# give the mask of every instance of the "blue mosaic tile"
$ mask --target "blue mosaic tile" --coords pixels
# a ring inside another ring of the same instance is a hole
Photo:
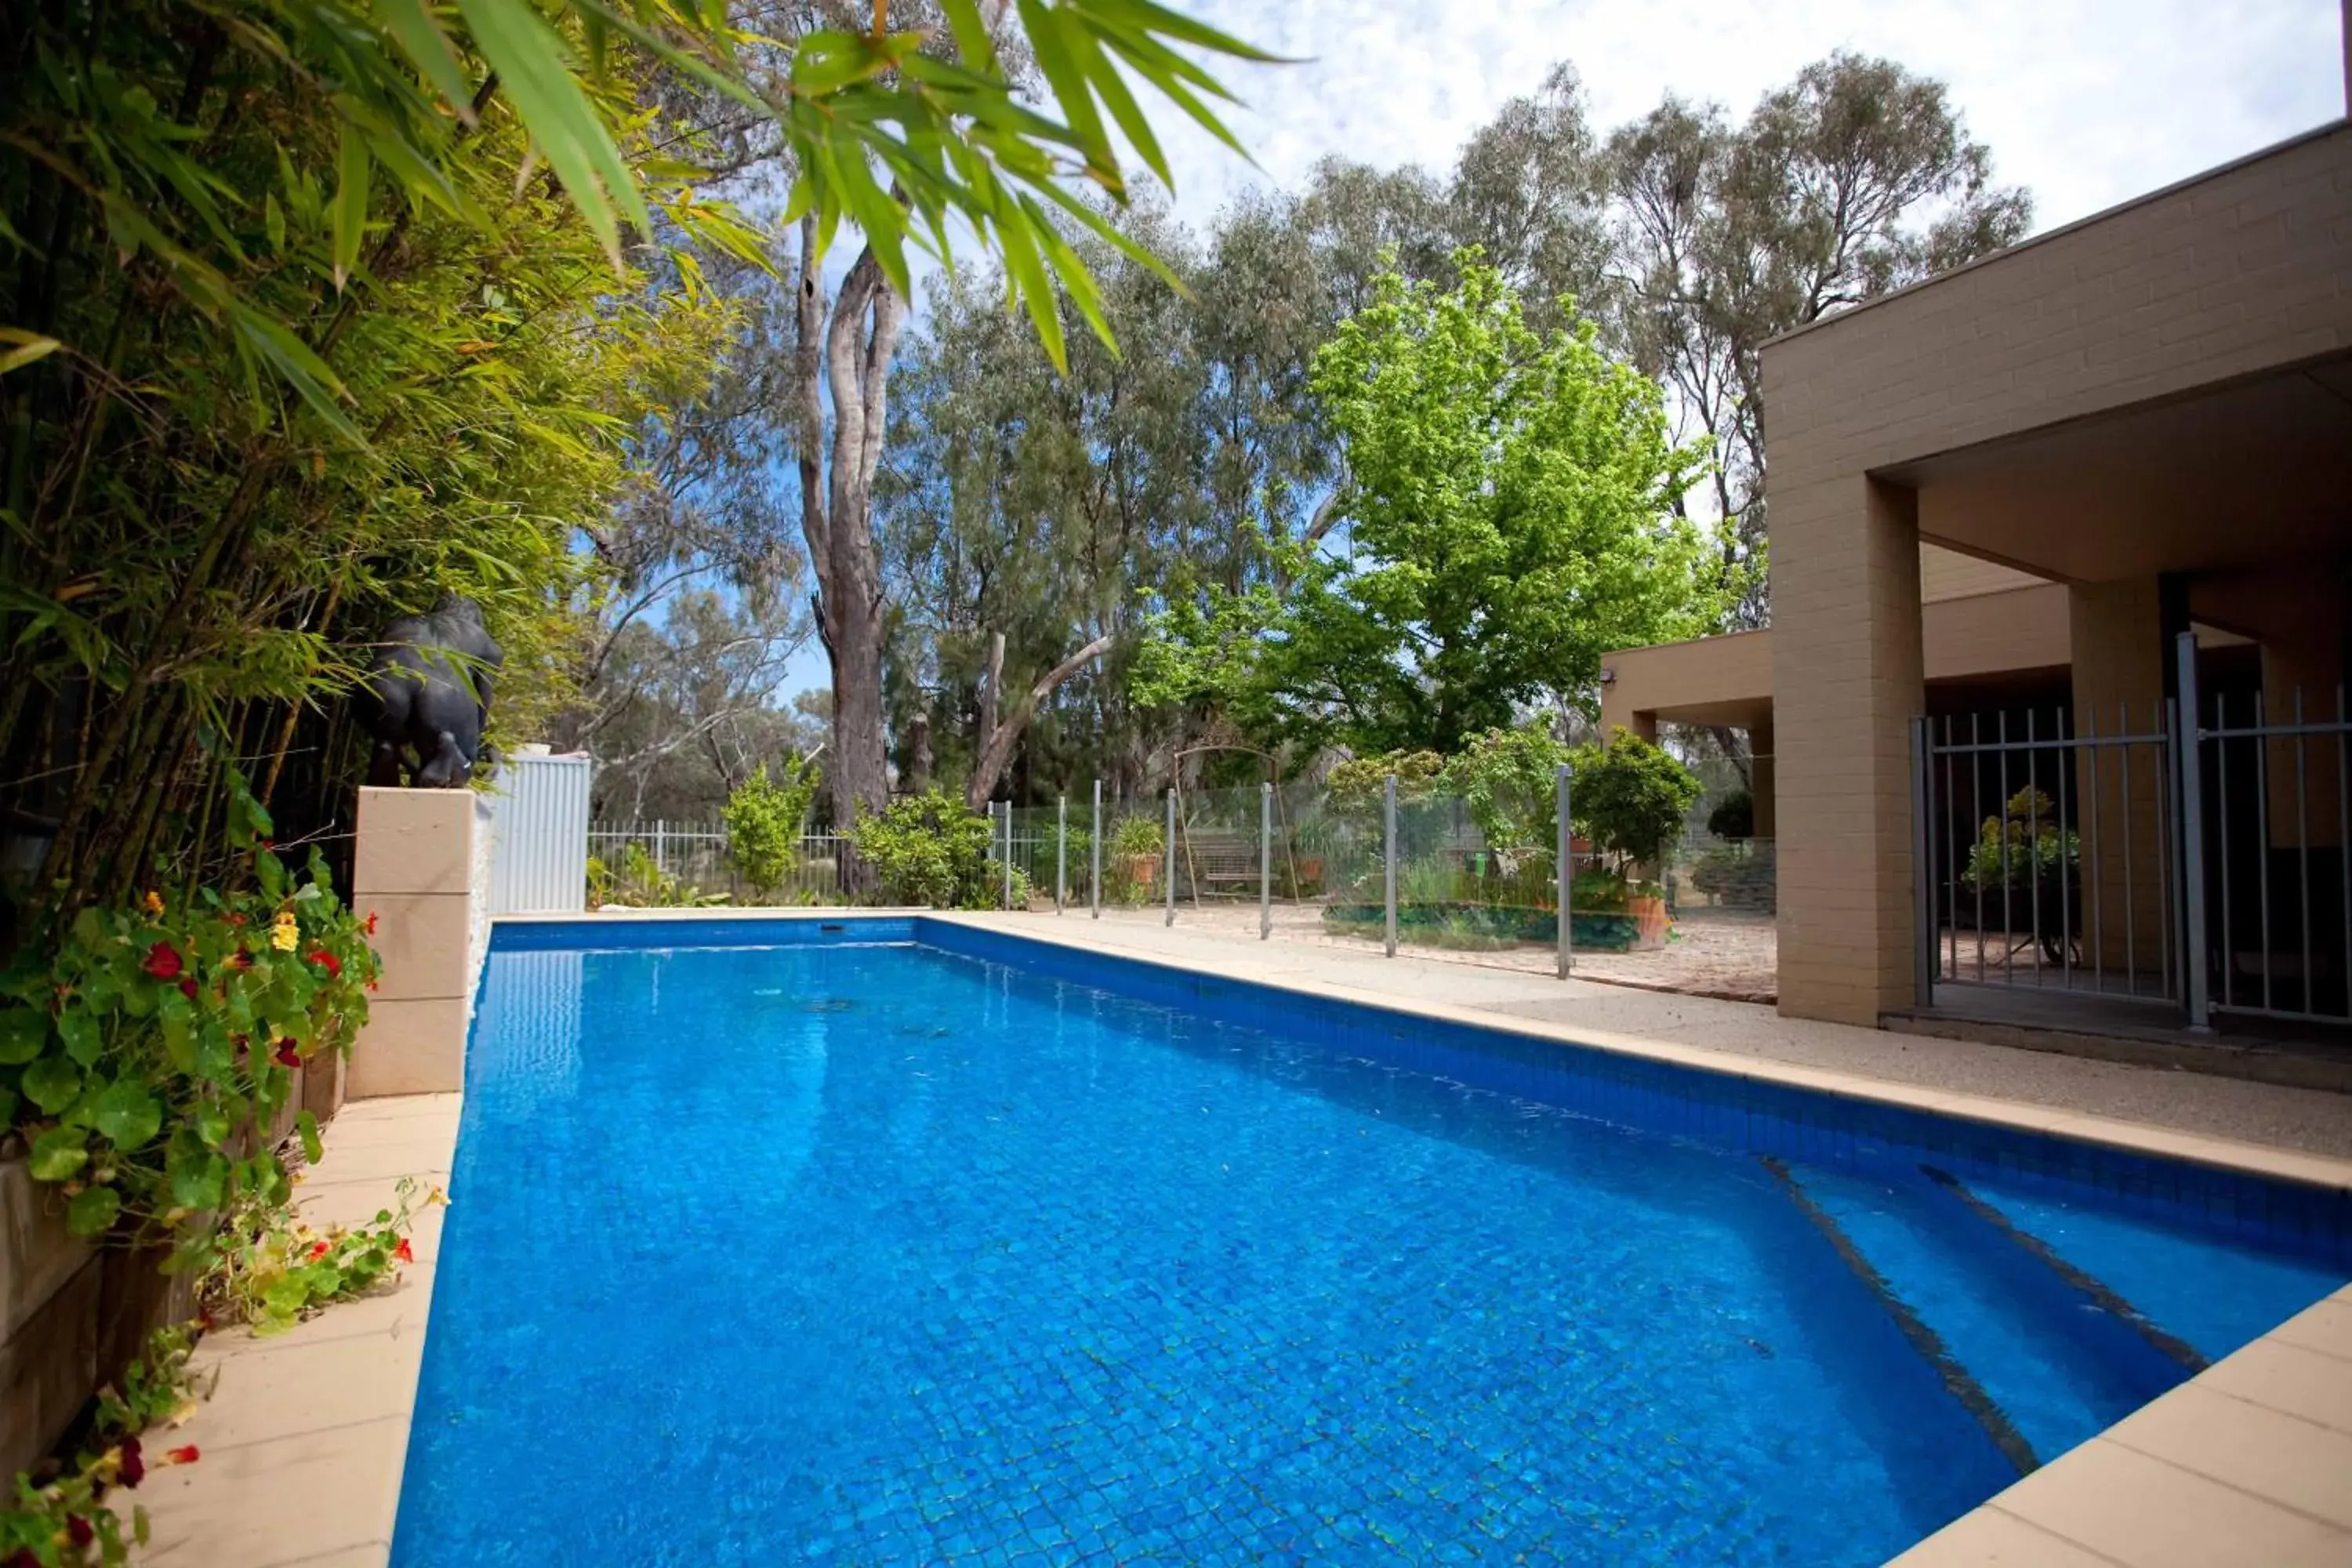
[[[1782,1158],[1793,1184],[1846,1173],[1897,1209],[1925,1202],[1921,1159],[1979,1185],[1985,1201],[2155,1295],[2193,1257],[2200,1281],[2245,1275],[2197,1308],[2200,1336],[2250,1335],[2344,1263],[2344,1205],[2327,1194],[1885,1107],[1100,957],[946,923],[846,920],[838,932],[801,921],[500,926],[468,1061],[469,1094],[394,1555],[403,1568],[586,1563],[1875,1563],[1994,1490],[2015,1472],[1758,1156]],[[1899,1279],[1922,1313],[1961,1323],[1976,1292],[2057,1323],[2072,1310],[2029,1258],[1982,1231],[1958,1275]]]

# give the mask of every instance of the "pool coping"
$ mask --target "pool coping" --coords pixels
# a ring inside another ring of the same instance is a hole
[[[2222,1561],[2340,1564],[2352,1559],[2352,1284],[2102,1432],[1899,1554],[1900,1568],[1948,1568],[2003,1563],[2166,1568]],[[1118,943],[1108,931],[1056,931],[1013,918],[915,910],[751,910],[719,908],[496,917],[515,925],[889,919],[940,922],[1148,966],[1176,975],[1240,983],[1376,1010],[2056,1137],[2302,1184],[2352,1190],[2352,1162],[1784,1063],[1322,982],[1303,983],[1244,959],[1212,969]],[[310,1445],[299,1462],[303,1501],[292,1511],[352,1515],[320,1543],[261,1556],[228,1550],[227,1531],[289,1518],[284,1466],[235,1467],[240,1446],[213,1441],[227,1463],[166,1470],[164,1480],[197,1494],[201,1504],[167,1508],[152,1483],[142,1498],[171,1529],[150,1561],[199,1563],[235,1560],[285,1568],[377,1568],[388,1559],[431,1295],[431,1253],[424,1253],[386,1325],[326,1316],[320,1334],[400,1392],[396,1444],[340,1441],[339,1435],[373,1426],[291,1417],[309,1435],[273,1440]],[[329,1348],[273,1341],[266,1351],[222,1349],[223,1400],[246,1373],[261,1385],[262,1356]],[[190,1424],[186,1436],[201,1444],[215,1413],[209,1405]],[[336,1133],[357,1103],[327,1130],[331,1167],[339,1150]],[[396,1117],[404,1099],[360,1102]],[[356,1171],[371,1169],[362,1146]]]

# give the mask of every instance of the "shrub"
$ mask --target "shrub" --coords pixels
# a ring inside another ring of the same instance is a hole
[[[608,904],[635,908],[711,907],[726,904],[730,896],[724,892],[707,893],[675,874],[666,872],[643,847],[633,842],[625,844],[617,867],[595,856],[587,860],[588,901],[592,909]]]
[[[1680,762],[1657,747],[1620,728],[1605,749],[1593,746],[1580,748],[1575,767],[1572,806],[1576,821],[1598,846],[1621,857],[1621,869],[1658,863],[1679,835],[1703,786]]]
[[[1002,886],[992,889],[988,854],[991,828],[987,818],[940,789],[893,801],[880,813],[862,814],[846,835],[858,854],[873,868],[883,898],[887,902],[945,909],[984,909],[993,907]]]
[[[765,763],[730,795],[724,809],[730,858],[738,873],[761,899],[771,898],[797,863],[803,824],[823,777],[813,758],[795,758],[785,763],[781,782],[772,782]]]
[[[1754,837],[1754,802],[1749,791],[1741,788],[1726,796],[1711,810],[1707,821],[1707,831],[1716,837],[1727,839],[1745,839]]]
[[[1465,751],[1448,762],[1443,777],[1445,787],[1460,795],[1506,877],[1515,876],[1524,865],[1549,865],[1556,850],[1557,768],[1572,761],[1573,750],[1538,723],[1513,729],[1493,729],[1472,738]]]
[[[1423,799],[1440,787],[1446,765],[1445,759],[1433,751],[1396,752],[1347,760],[1334,765],[1325,782],[1334,810],[1359,820],[1378,821],[1383,807],[1386,778],[1392,773],[1397,778],[1400,804]]]

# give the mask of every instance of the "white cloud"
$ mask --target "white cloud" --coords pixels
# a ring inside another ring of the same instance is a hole
[[[1240,0],[1173,0],[1189,13],[1305,64],[1230,70],[1226,77],[1249,106],[1231,120],[1262,174],[1159,107],[1177,178],[1179,210],[1198,222],[1253,181],[1293,186],[1318,156],[1334,153],[1382,165],[1414,161],[1441,171],[1502,100],[1532,89],[1554,60],[1574,62],[1603,129],[1644,112],[1667,92],[1725,104],[1737,118],[1805,64],[1840,47],[1887,57],[1947,82],[1973,134],[1992,147],[1997,178],[2032,190],[2038,229],[2069,222],[2344,114],[2339,0],[1301,0],[1278,7]]]

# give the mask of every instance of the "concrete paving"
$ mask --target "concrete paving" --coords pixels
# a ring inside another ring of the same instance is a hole
[[[1255,929],[1167,927],[1129,913],[1095,921],[1079,909],[1059,917],[1047,913],[992,917],[1005,928],[1196,966],[1217,973],[1297,984],[1326,984],[1418,1002],[1433,1002],[1563,1027],[1624,1035],[1945,1092],[1986,1096],[2058,1110],[2140,1122],[2179,1131],[2341,1158],[2352,1157],[2352,1096],[1961,1040],[1934,1038],[1782,1017],[1769,1006],[1657,993],[1413,955],[1255,938]]]

